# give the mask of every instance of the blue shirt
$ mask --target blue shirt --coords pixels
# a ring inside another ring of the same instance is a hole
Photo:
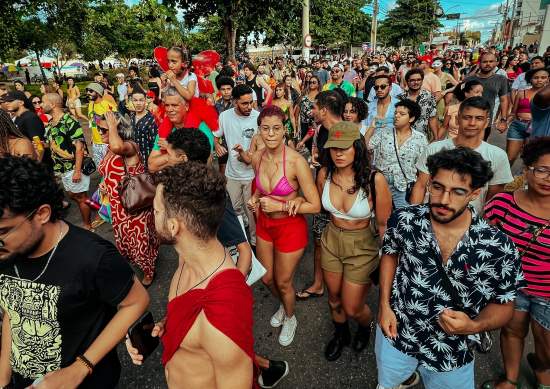
[[[393,129],[393,122],[395,110],[395,105],[398,101],[398,100],[390,96],[391,100],[386,112],[385,119],[375,119],[377,115],[377,108],[378,98],[373,99],[372,101],[368,103],[368,115],[365,123],[367,127],[370,127],[374,120],[376,120],[375,125],[375,132],[379,129],[387,128],[388,129]]]

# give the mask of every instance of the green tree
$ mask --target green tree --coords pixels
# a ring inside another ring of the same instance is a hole
[[[389,11],[386,18],[381,22],[379,30],[380,40],[388,45],[394,46],[398,46],[402,43],[406,45],[415,45],[428,39],[431,32],[442,26],[436,16],[439,5],[438,0],[397,0],[396,7]]]

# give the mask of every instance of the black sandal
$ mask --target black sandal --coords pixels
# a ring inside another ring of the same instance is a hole
[[[482,384],[481,389],[495,389],[497,383],[504,382],[506,382],[510,384],[515,386],[516,389],[521,389],[521,383],[513,381],[505,377],[500,378],[502,379],[496,380],[491,380],[487,381]]]
[[[301,292],[296,292],[295,295],[297,300],[302,301],[308,300],[310,298],[318,298],[323,296],[324,294],[324,290],[320,293],[319,293],[314,292],[306,290],[309,288],[305,288],[300,291]]]

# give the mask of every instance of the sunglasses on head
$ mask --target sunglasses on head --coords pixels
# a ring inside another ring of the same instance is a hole
[[[381,85],[375,85],[373,88],[376,90],[385,90],[388,86],[387,84],[383,84]]]

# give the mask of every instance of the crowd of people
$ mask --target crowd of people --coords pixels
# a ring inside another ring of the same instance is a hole
[[[531,56],[524,49],[443,52],[374,54],[350,58],[313,58],[311,63],[287,59],[228,61],[195,73],[185,47],[168,48],[165,69],[153,64],[144,78],[136,65],[116,75],[116,87],[100,72],[82,93],[72,79],[42,85],[42,96],[29,95],[22,84],[0,84],[0,302],[3,314],[0,359],[0,386],[19,388],[115,388],[121,372],[115,347],[123,338],[133,363],[142,364],[153,338],[162,338],[166,382],[170,388],[273,388],[288,374],[289,364],[254,353],[253,321],[269,320],[271,327],[280,328],[278,343],[287,348],[299,332],[299,302],[328,295],[328,316],[335,329],[323,348],[326,361],[338,360],[346,346],[360,353],[374,342],[379,389],[412,387],[422,380],[426,388],[474,388],[474,354],[491,350],[493,330],[499,330],[504,376],[485,381],[482,388],[520,388],[519,371],[525,338],[531,327],[535,342],[534,352],[526,355],[540,389],[550,387],[550,79],[545,57]],[[154,282],[160,244],[172,245],[179,260],[171,281],[164,318],[143,326],[140,343],[133,335],[147,318],[148,287]],[[279,306],[270,318],[254,317],[250,273],[254,265],[262,268],[261,280]],[[293,280],[300,260],[313,263],[312,283],[298,288]],[[80,228],[62,218],[72,201],[81,215]],[[112,224],[114,245],[93,233],[105,222]],[[377,287],[379,303],[377,312],[365,302],[371,288]],[[490,143],[506,132],[506,150]],[[311,239],[314,257],[303,257]]]

